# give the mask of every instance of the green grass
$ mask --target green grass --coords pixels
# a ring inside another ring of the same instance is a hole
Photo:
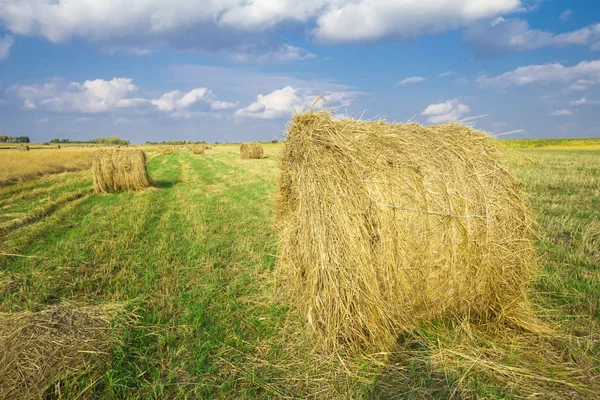
[[[476,398],[519,398],[537,390],[545,398],[593,398],[593,383],[600,380],[600,328],[600,151],[525,149],[509,156],[511,166],[523,184],[539,227],[538,242],[541,268],[532,285],[532,297],[544,322],[556,330],[552,335],[538,336],[507,328],[462,326],[459,321],[440,321],[400,337],[397,350],[389,356],[375,355],[346,360],[314,352],[302,318],[289,308],[273,280],[278,241],[272,228],[274,191],[278,178],[276,150],[263,160],[241,160],[233,147],[196,156],[184,150],[170,156],[149,156],[149,174],[159,190],[106,195],[90,194],[61,204],[39,218],[27,219],[42,207],[92,186],[89,172],[63,174],[0,188],[0,224],[8,224],[17,217],[26,221],[0,235],[0,312],[36,311],[65,301],[85,305],[122,304],[130,317],[126,321],[116,316],[113,322],[116,339],[99,382],[84,375],[74,376],[60,395],[74,399],[85,387],[84,397],[109,398]]]
[[[522,148],[559,147],[571,147],[582,148],[591,147],[597,150],[600,145],[600,138],[576,138],[572,139],[560,138],[558,139],[505,139],[499,142],[504,146],[510,148]]]

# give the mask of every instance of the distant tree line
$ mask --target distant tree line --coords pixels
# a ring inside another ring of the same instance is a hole
[[[50,143],[63,143],[86,144],[99,144],[122,145],[129,145],[131,141],[124,139],[119,138],[121,137],[103,137],[90,140],[84,141],[71,140],[66,138],[54,138],[50,140]]]
[[[193,141],[193,142],[189,140],[172,140],[170,141],[164,141],[158,142],[146,141],[145,144],[152,145],[176,145],[195,144],[206,144],[206,141]]]
[[[28,136],[10,136],[0,135],[0,143],[30,143],[30,140]]]

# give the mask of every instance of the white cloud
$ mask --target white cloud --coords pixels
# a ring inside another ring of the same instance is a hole
[[[282,63],[312,59],[317,56],[301,48],[291,45],[285,44],[274,50],[269,50],[265,51],[261,49],[257,49],[252,46],[245,46],[235,52],[229,53],[227,54],[237,62],[246,63]]]
[[[211,110],[226,110],[234,108],[240,103],[236,102],[216,101],[215,101],[211,103]]]
[[[128,118],[119,118],[113,121],[114,126],[115,125],[123,125],[131,123],[131,120]]]
[[[467,85],[465,84],[469,83],[469,79],[465,77],[461,77],[454,80],[455,85],[456,84],[462,86]]]
[[[572,112],[572,111],[564,109],[560,110],[556,110],[548,115],[552,116],[566,116],[574,114]]]
[[[331,91],[323,93],[318,93],[311,89],[301,88],[296,89],[290,86],[287,86],[282,89],[276,90],[266,95],[258,95],[256,101],[244,108],[237,110],[234,115],[241,118],[275,119],[282,118],[288,118],[295,113],[302,112],[312,107],[317,108],[328,107],[345,106],[349,105],[353,100],[357,93],[351,92]],[[315,102],[320,95],[323,97],[324,101]]]
[[[443,103],[433,104],[429,105],[421,114],[423,116],[428,116],[427,122],[431,124],[437,124],[450,122],[459,120],[470,111],[468,106],[460,103],[456,98]]]
[[[465,40],[475,47],[477,53],[490,53],[532,50],[551,46],[562,47],[574,45],[587,45],[593,47],[596,42],[600,41],[600,23],[585,27],[575,31],[557,34],[536,29],[531,29],[527,21],[519,19],[501,19],[491,23],[480,22],[469,27],[464,36]]]
[[[565,22],[571,19],[571,18],[574,13],[575,12],[569,9],[568,9],[564,11],[563,11],[559,17],[560,21]]]
[[[138,91],[138,87],[132,83],[132,79],[122,78],[114,78],[108,81],[101,79],[89,80],[82,83],[74,82],[67,84],[60,81],[54,81],[41,85],[14,85],[8,90],[15,92],[18,98],[22,99],[24,108],[29,109],[34,109],[41,107],[58,112],[98,113],[112,110],[135,107],[147,102],[146,100],[132,96]]]
[[[11,48],[14,43],[14,39],[13,37],[9,35],[5,35],[4,37],[0,36],[0,61],[6,60],[5,59],[9,56]]]
[[[541,83],[547,84],[556,82],[563,83],[567,83],[575,81],[588,81],[594,84],[600,82],[600,60],[594,61],[583,61],[576,65],[570,67],[566,67],[561,64],[532,65],[518,68],[513,71],[507,72],[501,75],[493,77],[484,76],[480,77],[476,80],[477,85],[481,87],[498,87],[521,86],[530,84]]]
[[[594,85],[595,83],[594,81],[586,80],[578,80],[574,82],[574,83],[570,85],[570,89],[573,90],[579,90],[577,91],[585,90]]]
[[[188,118],[197,115],[203,115],[218,111],[227,110],[235,107],[237,103],[218,101],[212,91],[204,87],[194,89],[186,93],[177,90],[166,93],[157,99],[149,99],[136,96],[139,90],[130,78],[114,78],[109,81],[101,79],[89,80],[82,83],[74,82],[68,83],[58,80],[53,80],[43,85],[14,85],[7,90],[14,93],[23,103],[23,108],[31,110],[43,108],[56,112],[74,112],[87,114],[100,113],[129,109],[139,112],[150,110],[149,106],[154,105],[158,110],[170,113],[171,116]],[[120,118],[116,120],[122,122],[125,118]]]
[[[204,87],[194,89],[186,93],[177,90],[165,94],[157,99],[151,100],[151,103],[161,111],[170,112],[172,117],[181,118],[189,118],[194,116],[198,116],[210,114],[210,111],[218,111],[227,110],[235,107],[237,103],[218,101],[212,91]]]
[[[469,25],[474,22],[521,10],[521,0],[446,0],[442,2],[435,0],[407,1],[373,0],[309,0],[305,1],[287,0],[214,0],[201,2],[188,0],[1,0],[0,5],[0,22],[9,30],[18,35],[43,37],[55,43],[63,42],[75,37],[82,38],[109,48],[126,42],[130,48],[145,48],[149,45],[167,44],[179,48],[196,48],[208,51],[228,50],[234,53],[242,46],[267,41],[282,44],[273,33],[275,29],[297,31],[298,25],[304,26],[318,40],[329,42],[346,42],[372,40],[391,37],[412,38],[420,35],[437,34]]]
[[[521,5],[521,0],[447,0],[442,2],[435,0],[407,1],[372,0],[352,0],[332,1],[322,11],[317,20],[317,26],[314,32],[315,36],[320,40],[328,42],[346,42],[372,40],[389,37],[406,38],[413,38],[425,34],[437,34],[450,30],[469,25],[476,21],[495,17],[501,14],[518,11]]]
[[[572,101],[569,103],[573,106],[588,105],[599,105],[600,103],[600,101],[596,100],[589,100],[585,97],[582,97],[582,98],[578,100]]]
[[[414,77],[409,77],[399,82],[398,81],[398,85],[404,85],[416,83],[420,83],[425,81],[427,80],[423,77],[417,76],[412,76]]]
[[[447,72],[440,73],[438,76],[438,78],[442,78],[450,76],[455,75],[455,73],[451,71],[445,71]]]

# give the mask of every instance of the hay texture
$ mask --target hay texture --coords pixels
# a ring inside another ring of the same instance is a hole
[[[174,148],[170,146],[168,147],[162,147],[161,150],[162,155],[173,155],[174,153]]]
[[[205,146],[203,145],[195,145],[191,147],[191,152],[192,150],[193,154],[204,154],[205,152]]]
[[[66,378],[83,374],[92,374],[106,363],[106,356],[110,342],[110,320],[104,312],[97,308],[79,309],[63,306],[56,306],[40,312],[0,313],[0,399],[41,399],[48,395],[52,384],[57,384]]]
[[[145,153],[141,150],[99,150],[94,153],[92,165],[92,169],[95,191],[99,193],[106,193],[127,190],[142,190],[150,186],[150,183],[147,171]]]
[[[263,146],[257,142],[253,142],[251,143],[242,143],[240,149],[240,153],[241,159],[262,159],[264,154]]]
[[[19,151],[30,151],[30,149],[28,145],[22,145],[22,144],[17,147]]]
[[[444,316],[454,316],[472,321],[516,320],[528,306],[525,294],[535,262],[534,248],[531,237],[531,219],[519,184],[501,161],[492,139],[484,133],[459,124],[432,126],[333,119],[327,111],[309,112],[292,117],[281,161],[282,170],[276,207],[280,239],[279,280],[289,295],[291,303],[300,309],[319,341],[327,348],[373,348],[390,351],[399,334],[421,322]]]

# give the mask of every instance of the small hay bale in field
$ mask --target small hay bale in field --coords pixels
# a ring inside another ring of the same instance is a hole
[[[89,374],[89,379],[98,379],[103,367],[107,363],[106,357],[111,340],[109,333],[111,325],[109,314],[98,308],[77,309],[64,306],[55,306],[40,312],[0,313],[0,399],[40,399],[49,394],[53,387],[70,377]]]
[[[30,151],[30,149],[28,145],[24,145],[22,144],[17,147],[19,151]]]
[[[240,151],[241,159],[262,159],[264,152],[263,147],[260,143],[256,142],[246,143],[241,144]]]
[[[372,348],[389,351],[401,333],[421,322],[448,316],[467,318],[471,321],[526,321],[528,303],[525,294],[535,262],[535,253],[531,235],[532,221],[519,184],[501,161],[493,140],[486,134],[458,124],[431,126],[333,119],[327,111],[311,112],[294,116],[289,126],[281,162],[281,176],[276,206],[280,244],[278,276],[292,302],[306,317],[319,342],[331,350],[341,346],[350,350]]]
[[[62,146],[58,145],[54,148],[59,149],[61,149],[61,147]]]
[[[192,150],[193,154],[204,154],[205,152],[205,146],[203,145],[194,145],[193,147],[192,145]]]
[[[161,149],[162,155],[172,155],[174,154],[174,150],[173,147],[162,147]]]
[[[105,193],[126,190],[142,190],[150,186],[147,170],[145,153],[141,150],[99,150],[94,153],[92,166],[92,170],[95,190],[100,193]]]

